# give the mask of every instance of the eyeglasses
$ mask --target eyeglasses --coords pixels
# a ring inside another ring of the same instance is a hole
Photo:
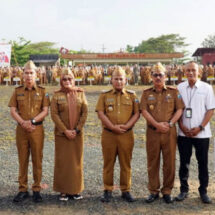
[[[152,76],[156,78],[158,77],[162,78],[164,75],[165,74],[159,73],[153,73]]]
[[[63,78],[62,80],[66,82],[67,81],[71,82],[72,80],[72,78]]]

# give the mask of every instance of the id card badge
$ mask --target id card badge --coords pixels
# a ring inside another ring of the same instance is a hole
[[[185,111],[185,117],[188,118],[192,118],[192,108],[186,108]]]

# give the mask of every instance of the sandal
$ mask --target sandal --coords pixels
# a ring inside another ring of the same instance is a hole
[[[69,197],[68,198],[67,194],[65,194],[61,193],[59,197],[59,200],[62,201],[68,201]]]

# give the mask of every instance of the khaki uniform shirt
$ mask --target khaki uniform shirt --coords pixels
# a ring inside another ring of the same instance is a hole
[[[156,92],[155,88],[154,87],[144,90],[141,98],[140,109],[143,110],[147,110],[157,122],[168,122],[173,116],[176,111],[176,110],[184,108],[184,104],[182,100],[182,98],[177,89],[173,87],[165,86],[162,92]]]
[[[68,129],[70,129],[69,114],[69,109],[68,104],[67,97],[66,93],[60,92],[55,92],[52,99],[51,104],[51,116],[55,124],[55,134],[58,135],[64,135],[63,132]],[[86,98],[84,92],[80,91],[78,92],[77,93],[77,120],[75,128],[81,131],[87,118],[88,109],[87,106],[88,106]]]
[[[116,90],[112,89],[101,94],[97,103],[96,110],[97,111],[103,111],[104,113],[109,119],[113,124],[123,124],[127,123],[132,116],[133,115],[138,112],[139,112],[139,101],[134,91],[127,90],[123,89],[122,92],[117,92]]]
[[[40,112],[42,112],[43,107],[49,106],[50,105],[50,101],[48,93],[45,92],[45,88],[38,86],[35,85],[32,90],[28,90],[26,86],[20,86],[16,88],[11,98],[10,99],[8,106],[11,107],[16,107],[19,115],[21,116],[23,120],[30,120],[37,116]]]

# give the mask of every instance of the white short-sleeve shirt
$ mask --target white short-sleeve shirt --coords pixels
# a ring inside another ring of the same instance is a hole
[[[206,83],[199,80],[198,79],[192,89],[189,85],[188,81],[183,82],[178,85],[178,89],[181,95],[185,105],[185,108],[182,116],[183,124],[189,129],[196,127],[198,127],[202,122],[205,116],[205,114],[208,110],[215,109],[215,99],[213,90],[212,86]],[[194,137],[196,138],[207,138],[211,137],[210,123],[208,123],[203,131],[200,131],[197,136]],[[191,108],[192,110],[192,118],[186,118],[185,115],[186,108]],[[179,127],[179,132],[177,133],[181,136],[185,136]]]

